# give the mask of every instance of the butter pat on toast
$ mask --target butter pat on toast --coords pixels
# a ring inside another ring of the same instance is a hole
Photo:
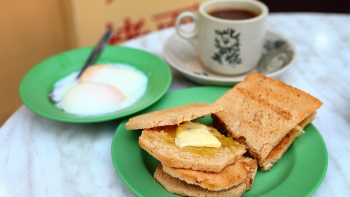
[[[220,172],[225,167],[233,163],[246,152],[245,145],[241,144],[229,137],[227,137],[219,133],[216,129],[209,127],[211,132],[223,144],[219,148],[203,147],[189,147],[179,148],[175,143],[175,136],[176,126],[165,126],[151,129],[147,129],[143,130],[141,135],[139,138],[139,146],[161,162],[170,167],[215,172]]]

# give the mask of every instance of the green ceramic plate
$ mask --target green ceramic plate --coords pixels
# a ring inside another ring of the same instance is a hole
[[[328,163],[328,156],[325,144],[320,134],[311,123],[305,129],[306,133],[298,138],[292,145],[277,164],[268,172],[258,172],[252,188],[243,195],[252,197],[257,196],[310,196],[315,192],[322,182],[326,172]],[[138,196],[162,196],[178,196],[167,192],[161,185],[154,181],[153,174],[159,162],[139,147],[138,142],[140,131],[125,131],[125,120],[120,124],[115,133],[112,143],[112,159],[116,170],[119,176],[128,188]],[[142,113],[176,106],[186,104],[192,102],[202,102],[211,103],[229,89],[222,87],[200,87],[181,90],[165,95],[162,99]],[[207,116],[199,120],[199,122],[211,124],[211,118]]]
[[[172,75],[169,66],[162,60],[158,57],[147,52],[131,48],[116,46],[107,46],[98,59],[96,63],[124,63],[133,66],[142,71],[148,76],[148,87],[143,97],[135,104],[125,109],[110,114],[95,116],[81,117],[66,113],[56,107],[49,101],[48,96],[56,81],[70,73],[79,70],[83,65],[92,51],[92,47],[82,48],[61,53],[43,61],[34,67],[25,75],[20,84],[19,93],[24,104],[30,109],[38,114],[51,119],[68,122],[85,123],[98,122],[120,118],[137,112],[151,105],[161,98],[167,91],[170,86],[172,79]]]

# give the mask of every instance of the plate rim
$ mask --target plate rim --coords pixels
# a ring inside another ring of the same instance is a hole
[[[119,51],[121,50],[128,53],[132,53],[139,54],[143,53],[145,56],[150,57],[154,60],[158,62],[157,66],[161,66],[165,72],[161,72],[164,79],[164,82],[159,90],[157,95],[155,95],[147,102],[143,105],[131,110],[120,113],[115,112],[96,116],[87,116],[65,117],[57,116],[54,114],[48,113],[44,110],[37,109],[30,100],[28,93],[25,93],[30,85],[30,80],[34,78],[36,72],[46,66],[47,62],[56,58],[56,59],[66,54],[73,53],[86,53],[83,51],[90,52],[94,47],[82,47],[69,50],[58,53],[47,58],[41,61],[32,67],[22,78],[20,82],[18,92],[19,92],[19,96],[23,104],[33,112],[39,115],[50,119],[64,122],[77,123],[93,123],[107,121],[116,119],[124,117],[132,114],[142,110],[150,106],[159,100],[167,92],[171,85],[173,78],[171,70],[168,64],[163,59],[158,56],[147,51],[135,48],[125,46],[115,45],[109,45],[104,49],[112,51],[114,50]],[[51,84],[47,84],[47,88],[51,87]],[[48,82],[54,84],[54,81]],[[149,76],[146,77],[149,79]],[[127,108],[123,110],[127,110]]]
[[[167,48],[170,44],[173,39],[182,39],[174,31],[166,40],[163,45],[163,49],[162,56],[164,59],[170,66],[183,75],[188,78],[192,78],[191,80],[201,83],[205,80],[204,84],[211,85],[219,84],[227,86],[232,85],[241,81],[250,73],[248,72],[243,74],[237,75],[220,75],[217,77],[213,77],[202,75],[198,75],[185,69],[181,66],[175,64],[173,59],[169,57],[169,53]],[[269,77],[276,77],[288,70],[295,63],[297,56],[296,49],[294,45],[291,41],[281,34],[268,28],[266,34],[271,34],[277,37],[281,38],[287,42],[290,48],[293,52],[293,56],[289,63],[282,68],[277,70],[270,73],[264,74]],[[212,72],[205,69],[202,69],[208,72]],[[190,42],[186,44],[190,47]]]
[[[118,164],[118,160],[117,156],[114,151],[117,149],[118,136],[121,131],[132,132],[138,132],[140,136],[141,131],[126,131],[125,126],[127,119],[124,119],[118,126],[115,131],[112,141],[111,146],[111,155],[113,164],[116,171],[118,175],[122,181],[127,187],[130,191],[139,196],[147,196],[135,190],[133,186],[123,173]],[[320,174],[316,183],[310,187],[307,194],[303,193],[305,195],[310,196],[319,188],[323,181],[327,172],[328,166],[328,153],[326,145],[324,140],[321,134],[315,126],[311,122],[306,130],[310,130],[313,134],[318,136],[318,144],[323,148],[322,157],[322,173]],[[202,87],[187,88],[168,93],[166,95],[163,99],[170,96],[174,94],[182,94],[177,92],[190,91],[200,91],[209,92],[207,91],[213,88],[215,89],[222,88],[227,90],[230,89],[226,87],[210,86],[200,86]],[[137,145],[140,148],[136,151],[144,151]],[[157,109],[157,105],[151,107]],[[153,109],[147,109],[141,112],[147,111]],[[263,196],[267,196],[264,193]],[[138,144],[137,141],[134,143]],[[292,145],[293,146],[294,142]],[[144,164],[139,164],[142,165]]]

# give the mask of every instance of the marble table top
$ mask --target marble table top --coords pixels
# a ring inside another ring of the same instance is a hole
[[[114,168],[111,157],[111,142],[119,120],[92,124],[76,124],[60,122],[44,118],[32,112],[22,105],[6,122],[0,129],[0,197],[25,196],[135,196],[121,181]],[[324,103],[313,123],[319,131],[324,139],[328,150],[329,160],[327,173],[323,182],[313,196],[350,196],[350,169],[348,165],[350,161],[350,87],[350,15],[337,14],[305,13],[276,13],[270,15],[268,24],[269,28],[285,36],[294,44],[297,52],[297,58],[293,67],[278,78],[283,81],[312,94]],[[127,42],[123,45],[142,49],[162,57],[163,42],[174,32],[174,28],[170,28],[141,37]],[[198,86],[173,70],[173,81],[169,92],[184,88]]]

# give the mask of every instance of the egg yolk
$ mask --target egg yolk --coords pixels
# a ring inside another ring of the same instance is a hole
[[[111,86],[99,84],[91,83],[78,83],[78,84],[70,88],[64,96],[61,102],[62,107],[66,112],[79,115],[96,115],[114,112],[118,109],[125,98],[121,92],[117,89]]]
[[[119,65],[120,66],[105,64],[101,64],[99,65],[95,65],[87,68],[80,78],[80,83],[90,82],[94,83],[105,84],[110,85],[120,90],[124,95],[126,97],[124,106],[129,106],[137,101],[144,93],[146,89],[147,85],[147,76],[139,70],[129,66],[125,66]]]
[[[96,66],[91,66],[86,69],[82,74],[79,79],[79,81],[80,83],[92,81],[90,80],[93,79],[96,74],[100,70],[104,69],[107,66],[105,65],[94,65]]]

